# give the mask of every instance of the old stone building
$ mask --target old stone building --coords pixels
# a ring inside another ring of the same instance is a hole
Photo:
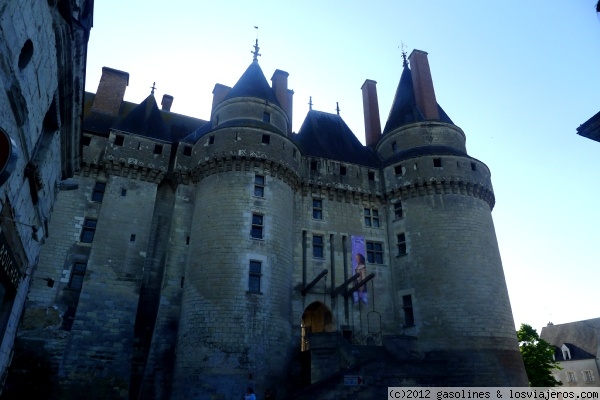
[[[248,385],[261,394],[269,387],[280,398],[340,398],[344,393],[356,398],[384,398],[386,387],[404,385],[523,386],[528,384],[519,350],[491,214],[495,199],[487,165],[467,154],[464,133],[437,104],[426,53],[415,49],[405,63],[389,118],[381,131],[375,81],[366,80],[362,88],[367,146],[362,145],[340,116],[310,109],[298,133],[292,132],[293,91],[288,86],[288,73],[277,69],[268,83],[256,57],[233,87],[216,84],[208,122],[170,112],[172,96],[163,96],[160,109],[152,93],[138,105],[123,101],[129,74],[105,67],[97,92],[85,94],[81,168],[75,178],[79,190],[59,192],[37,274],[55,280],[53,288],[38,280],[31,289],[20,344],[42,346],[38,355],[50,366],[45,372],[55,393],[86,393],[86,398],[179,399],[238,399]],[[54,323],[38,317],[46,312],[61,315]],[[19,383],[20,371],[15,371],[15,393],[28,389]]]
[[[49,233],[49,223],[53,206],[59,191],[73,187],[66,181],[79,167],[81,159],[80,142],[87,45],[92,19],[93,1],[82,0],[14,1],[0,0],[0,131],[0,383],[4,382],[8,365],[12,356],[15,337],[27,294],[34,281],[50,288],[56,281],[36,274],[40,250]]]

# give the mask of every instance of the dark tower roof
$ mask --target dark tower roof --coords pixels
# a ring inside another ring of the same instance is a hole
[[[310,110],[307,115],[295,139],[297,143],[304,155],[333,159],[334,160],[367,166],[378,167],[380,162],[375,152],[370,148],[363,146],[343,120],[339,115],[332,114],[313,110]]]
[[[426,120],[421,112],[418,108],[416,103],[411,72],[406,62],[404,67],[391,109],[383,133],[385,134],[405,125]],[[438,108],[440,116],[440,120],[447,123],[454,124],[448,116],[438,104]]]
[[[135,134],[165,141],[171,141],[171,137],[167,128],[163,120],[155,99],[152,93],[141,103],[132,110],[115,128],[119,130]]]
[[[257,61],[253,61],[237,82],[226,96],[224,100],[241,97],[253,97],[266,100],[280,107],[274,92],[268,82]]]

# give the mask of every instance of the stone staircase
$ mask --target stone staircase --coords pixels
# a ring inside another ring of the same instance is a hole
[[[383,341],[383,346],[351,344],[338,335],[329,333],[316,337],[311,337],[311,369],[318,370],[316,374],[312,371],[312,384],[290,395],[286,399],[335,400],[342,399],[354,400],[387,398],[387,387],[414,386],[444,386],[446,381],[447,362],[439,360],[421,358],[414,350],[415,338],[391,337]],[[340,368],[333,368],[336,364]]]

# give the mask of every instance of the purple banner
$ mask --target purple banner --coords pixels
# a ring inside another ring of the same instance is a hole
[[[366,265],[366,261],[365,240],[364,236],[351,236],[352,248],[352,269],[353,275],[359,272],[360,276],[356,281],[356,285],[366,278],[367,274]],[[354,301],[357,304],[359,300],[366,304],[368,300],[367,293],[367,285],[363,285],[358,290],[353,293]]]

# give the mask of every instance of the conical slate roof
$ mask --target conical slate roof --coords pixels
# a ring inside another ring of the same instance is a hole
[[[311,110],[308,113],[295,140],[304,155],[326,158],[344,162],[366,166],[379,167],[379,159],[375,152],[371,149],[362,145],[340,116],[333,114]]]
[[[389,115],[385,126],[383,132],[385,134],[405,125],[426,120],[418,108],[416,104],[411,72],[407,64],[405,64]],[[440,117],[440,121],[453,124],[452,120],[448,116],[438,104],[438,109]]]
[[[266,100],[278,106],[280,106],[276,98],[275,94],[264,75],[257,61],[253,61],[251,65],[247,69],[226,96],[224,100],[241,97],[253,97]]]
[[[171,137],[162,118],[161,113],[157,105],[154,95],[151,94],[141,103],[134,108],[115,128],[119,130],[151,138],[171,142]]]

